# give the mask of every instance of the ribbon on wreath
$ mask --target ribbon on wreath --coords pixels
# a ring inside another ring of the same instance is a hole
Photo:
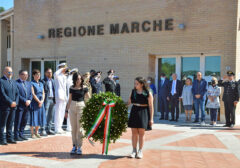
[[[105,120],[104,135],[103,139],[102,154],[104,154],[104,152],[107,156],[108,152],[108,147],[110,139],[110,135],[111,121],[112,116],[111,111],[112,107],[116,106],[114,101],[109,102],[109,103],[105,101],[104,100],[103,105],[104,107],[100,110],[98,115],[94,122],[93,126],[92,126],[87,135],[87,137],[91,144],[92,144],[91,140],[90,139],[96,131],[98,127],[102,121],[105,116],[106,116]]]

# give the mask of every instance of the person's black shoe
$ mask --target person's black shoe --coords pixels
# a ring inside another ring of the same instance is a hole
[[[228,124],[226,124],[222,127],[230,127],[230,125]]]
[[[6,141],[4,140],[2,141],[0,141],[0,145],[8,145]]]
[[[168,118],[165,118],[165,120],[168,120]]]
[[[170,119],[172,120],[168,120],[171,121],[176,121],[174,119]]]
[[[174,120],[177,122],[178,122],[178,119]]]
[[[22,141],[24,140],[20,137],[17,137],[13,139],[16,141]]]
[[[12,140],[7,140],[7,143],[12,144],[17,144],[17,142],[15,140],[11,139]]]
[[[23,140],[28,140],[28,138],[27,138],[23,135],[19,137]]]
[[[55,135],[55,133],[51,130],[46,132],[48,133],[46,134],[51,135]]]
[[[160,120],[164,120],[164,118],[162,117],[160,118],[158,119]]]
[[[198,123],[200,122],[196,120],[192,123]]]

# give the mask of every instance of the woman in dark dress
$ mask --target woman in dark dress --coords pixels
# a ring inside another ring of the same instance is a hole
[[[132,104],[133,105],[131,111],[129,120],[128,125],[131,129],[132,131],[132,141],[133,151],[131,155],[129,156],[132,158],[136,158],[134,157],[141,159],[143,156],[142,150],[144,142],[145,129],[146,130],[151,129],[153,122],[153,110],[154,112],[153,103],[153,97],[151,93],[147,88],[147,84],[145,79],[141,77],[137,77],[135,80],[134,86],[135,86],[130,96],[129,100],[128,105]],[[137,153],[137,143],[139,140],[139,149]]]
[[[33,70],[33,76],[34,80],[31,82],[32,86],[32,89],[33,99],[31,103],[31,114],[30,121],[31,131],[31,135],[33,139],[38,138],[40,138],[40,136],[38,133],[39,126],[44,127],[46,124],[46,118],[45,109],[43,105],[45,97],[44,88],[43,83],[39,81],[40,79],[40,71],[38,70]],[[35,129],[35,134],[34,131],[34,127]]]

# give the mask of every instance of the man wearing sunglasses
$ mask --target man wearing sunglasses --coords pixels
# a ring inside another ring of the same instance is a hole
[[[13,138],[13,136],[12,129],[15,117],[15,113],[19,100],[19,93],[16,82],[13,80],[12,79],[13,74],[12,72],[12,68],[10,67],[5,67],[3,76],[0,80],[0,112],[1,110],[0,117],[0,145],[7,145],[8,143],[15,144],[16,142]],[[4,130],[6,126],[6,133],[7,131],[6,138],[5,138],[4,134]]]

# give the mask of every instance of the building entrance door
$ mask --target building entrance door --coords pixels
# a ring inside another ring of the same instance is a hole
[[[156,87],[159,88],[159,82],[161,74],[161,73],[165,73],[167,78],[170,79],[172,73],[176,73],[176,57],[172,57],[168,58],[158,58],[158,67],[157,65],[158,69],[156,77],[157,77],[155,84],[156,82]],[[160,103],[158,101],[158,96],[157,96],[156,96],[158,104],[157,102],[157,110],[159,113],[160,109]],[[157,94],[158,95],[158,91]],[[156,109],[156,106],[155,107]]]

